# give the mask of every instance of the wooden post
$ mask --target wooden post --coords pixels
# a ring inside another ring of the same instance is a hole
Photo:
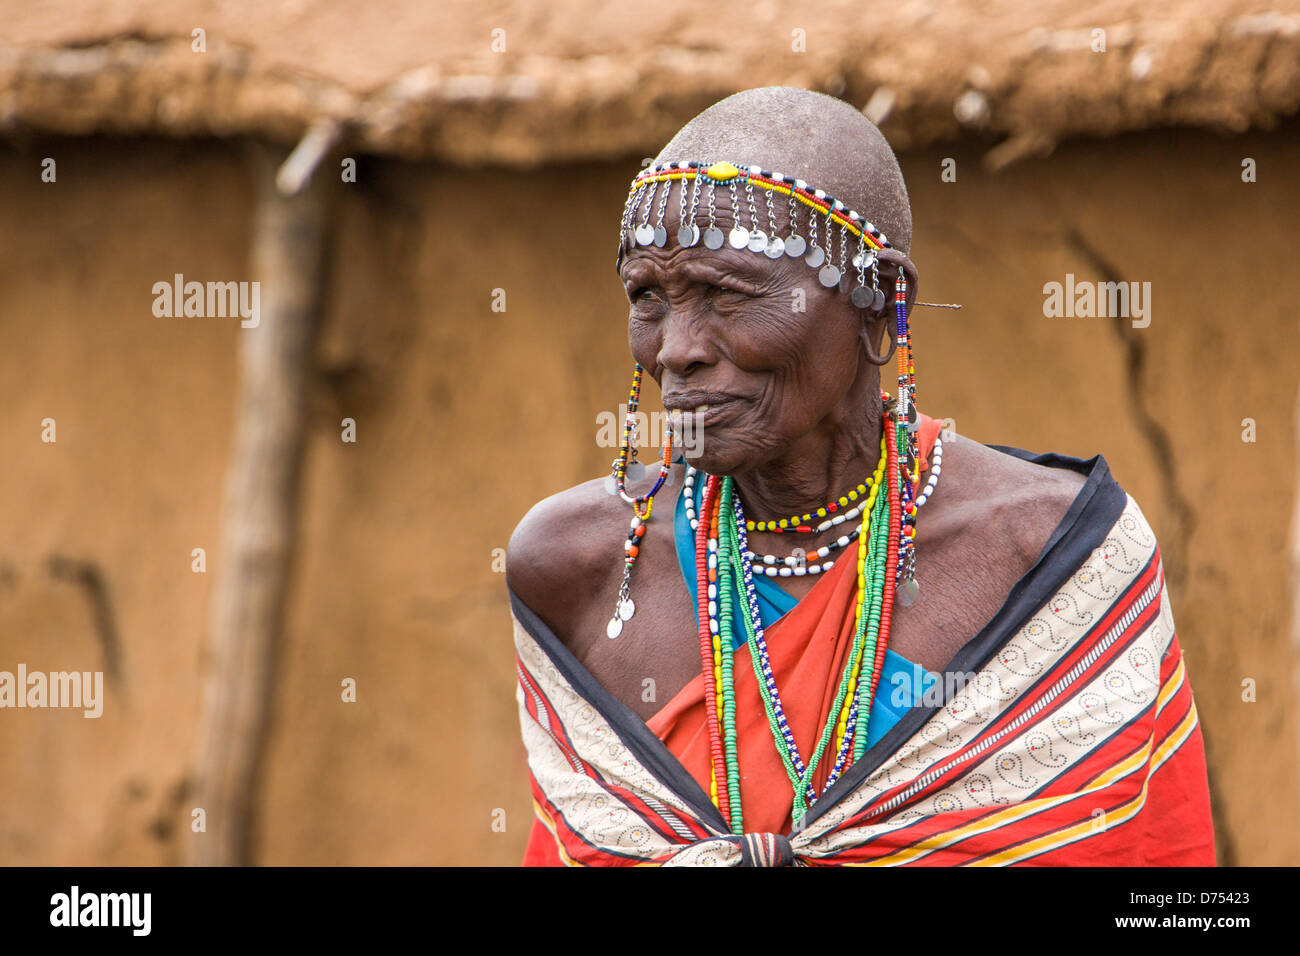
[[[1300,820],[1300,478],[1296,477],[1296,469],[1293,465],[1291,471],[1294,487],[1290,531],[1290,573],[1289,586],[1292,603],[1291,644],[1291,660],[1293,691],[1290,702],[1292,717],[1292,731],[1295,737],[1297,799],[1296,818]],[[1300,389],[1298,389],[1293,415],[1293,425],[1295,441],[1294,453],[1296,462],[1300,463]]]
[[[304,443],[309,382],[321,306],[321,278],[327,226],[326,191],[320,181],[287,195],[276,187],[276,171],[284,154],[257,144],[250,157],[258,195],[251,265],[253,279],[260,283],[260,317],[238,331],[239,375],[235,436],[225,490],[222,539],[217,556],[204,653],[201,710],[188,815],[197,807],[204,811],[206,832],[190,832],[188,862],[195,865],[237,865],[249,863],[252,806],[256,793],[295,536],[299,473]]]

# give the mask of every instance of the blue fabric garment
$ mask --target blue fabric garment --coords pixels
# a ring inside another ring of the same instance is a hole
[[[938,675],[887,648],[884,659],[876,696],[872,703],[867,742],[869,748],[898,722],[906,712],[921,702],[923,694],[938,681]],[[685,508],[686,495],[678,494],[674,517],[675,544],[681,571],[692,599],[692,607],[697,607],[697,595],[694,534],[690,527]],[[797,604],[797,599],[788,593],[773,578],[756,574],[754,580],[759,605],[760,619],[764,628],[769,628]],[[695,491],[695,512],[699,513],[703,489],[701,481],[697,481]],[[733,582],[732,587],[733,608],[743,608],[741,594]],[[746,643],[742,632],[732,635],[733,651]]]

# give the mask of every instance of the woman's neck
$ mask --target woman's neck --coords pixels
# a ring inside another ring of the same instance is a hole
[[[747,517],[751,520],[775,520],[814,512],[847,493],[875,472],[880,458],[883,423],[878,378],[874,375],[863,377],[869,380],[852,390],[819,424],[773,460],[737,476],[735,480]]]

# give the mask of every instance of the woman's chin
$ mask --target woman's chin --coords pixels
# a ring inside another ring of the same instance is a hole
[[[743,449],[732,449],[716,447],[701,449],[698,455],[692,457],[688,455],[685,459],[687,463],[698,470],[711,475],[732,476],[745,472],[754,466],[751,452]]]

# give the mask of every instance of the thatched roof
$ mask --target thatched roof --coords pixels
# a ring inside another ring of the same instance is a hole
[[[404,0],[309,0],[280,4],[235,0],[215,6],[146,0],[62,0],[37,6],[26,0],[0,0],[0,129],[29,128],[62,133],[256,134],[292,142],[316,121],[338,121],[356,149],[465,163],[527,164],[652,153],[693,112],[736,89],[777,83],[824,90],[864,107],[899,148],[930,144],[974,131],[988,138],[994,166],[1065,139],[1175,124],[1237,131],[1271,124],[1300,110],[1300,0],[1288,0],[1266,13],[1259,4],[1212,0],[1189,6],[1166,0],[1113,0],[1082,11],[1073,0],[1023,0],[992,5],[971,0],[904,0],[887,14],[844,0],[809,6],[760,0],[728,10],[742,17],[705,17],[698,2],[659,0],[655,4],[543,3]],[[206,53],[193,52],[192,30],[205,30]],[[1105,52],[1094,52],[1095,29],[1105,30]]]

